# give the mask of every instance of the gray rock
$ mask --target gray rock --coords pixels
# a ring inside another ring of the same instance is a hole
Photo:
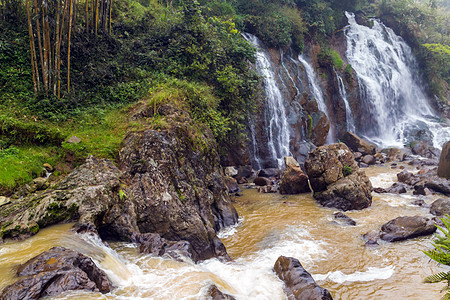
[[[276,168],[267,168],[259,171],[258,176],[258,177],[275,178],[279,179],[280,178],[282,174],[281,170],[280,170]]]
[[[35,190],[43,190],[47,189],[50,185],[50,184],[47,179],[42,177],[38,177],[38,178],[33,179],[33,183],[35,186],[36,187]]]
[[[385,241],[392,242],[400,241],[417,237],[426,235],[430,235],[436,231],[435,221],[431,219],[425,217],[419,216],[407,216],[405,217],[399,217],[390,221],[382,226],[380,234],[380,238]]]
[[[207,289],[208,300],[235,300],[236,298],[228,294],[226,294],[220,291],[216,285],[212,285]]]
[[[344,225],[352,226],[356,226],[356,221],[355,221],[351,218],[341,212],[335,212],[333,215],[334,218],[339,224]]]
[[[432,203],[430,209],[430,213],[437,216],[443,216],[447,214],[450,214],[450,199],[439,198]]]
[[[66,140],[66,143],[75,144],[77,144],[81,142],[81,139],[75,136],[71,136],[70,138]]]
[[[371,155],[366,155],[360,160],[364,163],[368,165],[374,165],[376,161],[375,157]]]
[[[226,167],[224,171],[226,177],[227,176],[232,177],[238,175],[238,171],[235,167],[231,166],[227,166],[229,167]]]
[[[241,190],[239,187],[238,182],[234,178],[227,176],[226,175],[223,179],[225,185],[228,191],[228,193],[233,193],[240,192]]]
[[[274,266],[274,270],[276,274],[285,284],[284,290],[288,298],[288,299],[305,300],[305,299],[312,300],[330,300],[332,297],[328,290],[319,286],[312,277],[302,266],[298,259],[290,257],[280,256],[277,260]]]
[[[362,153],[362,155],[374,155],[376,152],[376,147],[368,142],[359,137],[355,134],[350,132],[346,132],[342,140],[352,151]]]

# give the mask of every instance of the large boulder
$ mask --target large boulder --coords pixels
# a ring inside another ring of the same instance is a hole
[[[425,182],[425,187],[426,187],[435,191],[441,193],[445,195],[450,196],[450,180],[449,180],[435,176],[430,178]]]
[[[241,191],[239,186],[237,180],[232,177],[226,176],[223,179],[225,185],[228,191],[228,193],[236,193]]]
[[[274,270],[276,274],[285,284],[284,289],[288,299],[294,299],[301,300],[305,299],[312,300],[330,300],[332,297],[329,291],[319,286],[312,277],[302,266],[298,259],[290,257],[280,256],[277,260],[274,266]]]
[[[279,189],[281,194],[293,194],[306,193],[311,191],[309,185],[308,181],[308,177],[304,174],[299,165],[297,161],[293,158],[288,159],[285,156],[286,169],[282,177],[281,181],[279,185]]]
[[[407,154],[400,149],[396,148],[389,148],[387,151],[386,156],[387,154],[387,162],[394,161],[400,162],[404,160]]]
[[[430,213],[437,216],[443,216],[447,214],[449,214],[450,216],[450,199],[439,198],[432,203],[430,209]]]
[[[104,293],[110,292],[112,286],[105,272],[96,266],[92,259],[78,252],[61,247],[55,247],[29,260],[18,268],[17,275],[23,277],[13,284],[5,288],[0,296],[0,299],[37,299],[42,297],[55,296],[65,291],[74,290],[85,290]]]
[[[353,155],[346,145],[341,143],[318,147],[310,153],[309,157],[305,163],[305,168],[311,184],[311,186],[314,191],[314,198],[322,205],[326,207],[334,207],[342,210],[361,209],[365,208],[371,205],[372,199],[371,192],[373,188],[368,178],[363,171],[359,169],[354,159]]]
[[[350,132],[346,132],[343,137],[342,140],[351,150],[355,152],[359,152],[363,155],[374,155],[376,152],[376,147],[368,142],[359,137],[355,134]]]
[[[430,144],[432,143],[421,141],[413,141],[411,144],[411,149],[413,154],[428,158],[436,158],[438,154],[439,151]]]
[[[438,166],[438,170],[437,172],[439,177],[444,177],[442,178],[450,179],[450,141],[449,141],[444,144],[440,157]]]
[[[400,241],[417,237],[426,235],[430,235],[436,231],[435,221],[431,219],[425,217],[419,216],[407,216],[403,217],[399,217],[390,221],[382,226],[380,234],[380,239],[390,242]]]

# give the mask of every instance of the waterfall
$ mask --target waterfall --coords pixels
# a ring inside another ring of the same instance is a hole
[[[283,96],[277,85],[275,78],[274,69],[268,56],[263,49],[260,42],[256,36],[244,32],[243,36],[248,41],[256,48],[256,70],[263,79],[265,96],[264,115],[264,124],[267,129],[268,141],[268,147],[270,154],[270,159],[277,162],[279,168],[283,167],[283,157],[290,154],[289,145],[290,137]],[[260,157],[254,157],[255,161],[259,163]],[[258,150],[258,145],[254,144],[253,147]],[[252,138],[252,141],[256,142],[256,139]]]
[[[345,87],[342,77],[335,71],[335,74],[338,81],[339,92],[340,96],[344,103],[346,115],[346,130],[350,132],[355,132],[355,122],[353,118],[352,112],[349,104]]]
[[[310,90],[312,95],[315,99],[318,105],[319,110],[323,112],[327,116],[330,123],[330,129],[327,138],[327,143],[334,143],[334,138],[333,127],[331,123],[331,119],[329,117],[329,113],[327,109],[324,97],[321,89],[315,72],[313,68],[306,60],[303,56],[299,54],[298,59],[303,66],[306,72],[308,80]]]
[[[356,72],[361,96],[360,108],[364,119],[359,129],[365,136],[381,146],[401,146],[415,139],[417,135],[425,131],[431,133],[434,147],[441,148],[445,141],[450,139],[450,131],[447,125],[438,123],[418,79],[417,72],[418,68],[410,47],[390,29],[377,20],[373,20],[374,24],[372,28],[356,24],[354,13],[346,13],[350,25],[346,28],[345,32],[347,43],[347,50],[346,54],[348,61]]]

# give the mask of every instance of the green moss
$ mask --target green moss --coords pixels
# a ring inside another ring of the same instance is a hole
[[[38,224],[35,225],[30,227],[29,228],[30,233],[35,234],[40,230],[38,229],[40,229]]]
[[[344,165],[343,168],[342,173],[343,171],[343,176],[345,177],[353,173],[353,172],[352,168],[346,165]]]
[[[53,202],[48,206],[44,215],[38,222],[39,227],[43,227],[57,223],[75,219],[78,215],[78,206],[74,203],[68,208],[61,203]]]

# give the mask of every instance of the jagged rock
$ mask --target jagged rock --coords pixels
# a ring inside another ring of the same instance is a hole
[[[346,132],[343,137],[342,140],[351,150],[355,152],[359,152],[363,155],[374,155],[376,152],[376,147],[368,142],[359,137],[355,134],[350,132]]]
[[[311,141],[312,141],[314,145],[321,146],[325,144],[330,128],[330,122],[328,118],[325,113],[324,113],[320,111],[316,113],[315,112],[313,119],[312,129],[311,134]]]
[[[442,178],[450,179],[450,141],[448,141],[443,146],[439,161],[437,173],[439,177],[444,177]]]
[[[419,177],[405,170],[403,170],[403,171],[397,174],[397,177],[398,181],[409,185],[413,185],[421,180],[420,179]]]
[[[333,215],[334,219],[340,224],[343,225],[356,226],[356,221],[355,221],[351,218],[341,212],[335,212]]]
[[[340,143],[320,147],[311,152],[309,157],[305,164],[305,168],[311,184],[311,186],[314,191],[314,198],[322,205],[326,207],[334,207],[342,210],[361,209],[371,206],[372,198],[371,194],[372,186],[368,178],[363,171],[359,169],[355,161],[351,152],[345,144]]]
[[[167,240],[163,238],[158,234],[154,233],[147,233],[143,234],[134,234],[132,237],[132,241],[140,244],[140,253],[146,253],[153,254],[157,256],[162,256],[166,254],[176,259],[180,259],[180,256],[192,258],[194,252],[191,245],[188,241],[180,241],[176,242]]]
[[[419,216],[407,216],[403,217],[399,217],[388,222],[381,227],[380,238],[385,241],[391,242],[400,241],[417,237],[426,235],[430,235],[436,231],[435,222],[434,220],[425,217]]]
[[[35,190],[43,190],[47,189],[50,185],[50,184],[47,179],[42,177],[38,177],[38,178],[33,179],[33,183],[35,186]]]
[[[450,199],[439,198],[432,203],[430,209],[430,213],[437,216],[443,216],[447,214],[449,214],[450,216]]]
[[[379,237],[379,233],[374,231],[372,231],[367,233],[363,235],[362,236],[362,237],[364,241],[366,246],[376,246],[380,244],[378,243]]]
[[[54,296],[69,290],[86,290],[104,293],[110,292],[112,286],[104,271],[96,266],[92,259],[78,252],[60,247],[55,247],[29,260],[18,268],[17,275],[23,277],[13,284],[5,288],[0,296],[1,299],[36,299],[49,296]]]
[[[368,164],[361,162],[359,164],[360,169],[361,168],[367,168],[370,166]]]
[[[381,193],[390,193],[397,194],[406,193],[407,191],[406,186],[407,188],[407,185],[403,183],[395,182],[393,185],[383,190]],[[379,191],[376,192],[380,193]]]
[[[379,152],[375,154],[374,157],[376,159],[376,163],[378,164],[386,162],[385,155],[384,157],[383,153]]]
[[[360,160],[364,163],[368,165],[374,165],[376,161],[375,157],[371,155],[366,155]]]
[[[222,293],[218,288],[216,285],[212,285],[207,289],[208,300],[235,300],[236,298],[228,294]]]
[[[430,205],[426,203],[423,199],[417,199],[413,201],[412,200],[411,204],[414,205],[426,208],[429,208],[430,206]]]
[[[289,167],[300,167],[300,164],[296,161],[294,157],[290,156],[285,156],[284,159],[285,164],[286,168]]]
[[[416,195],[429,195],[433,193],[426,187],[425,186],[425,182],[422,181],[414,185],[414,189],[413,194]]]
[[[238,175],[239,172],[238,171],[235,167],[231,166],[229,166],[224,169],[225,176],[233,177],[237,175]]]
[[[258,192],[263,193],[276,193],[278,190],[276,186],[274,185],[267,185],[265,186],[260,186],[257,188]]]
[[[271,178],[275,178],[279,179],[281,177],[282,173],[280,169],[274,168],[267,168],[259,171],[258,176],[261,177]]]
[[[260,186],[267,186],[272,184],[272,183],[268,178],[262,177],[256,177],[253,181],[254,184],[255,182],[255,185]]]
[[[387,152],[387,161],[395,161],[400,162],[404,160],[406,156],[406,153],[405,153],[401,150],[397,148],[390,148]]]
[[[284,173],[280,183],[279,188],[281,194],[295,194],[306,193],[311,191],[308,183],[308,178],[303,172],[299,166],[289,165],[286,169]]]
[[[284,289],[288,299],[294,299],[301,300],[305,299],[312,300],[327,300],[332,299],[332,297],[328,290],[321,287],[317,284],[309,273],[305,270],[297,259],[290,257],[280,256],[277,260],[274,266],[274,270],[277,275],[285,284]]]
[[[234,193],[239,192],[241,191],[239,187],[238,182],[233,177],[225,176],[223,179],[225,185],[228,191],[228,193]]]

